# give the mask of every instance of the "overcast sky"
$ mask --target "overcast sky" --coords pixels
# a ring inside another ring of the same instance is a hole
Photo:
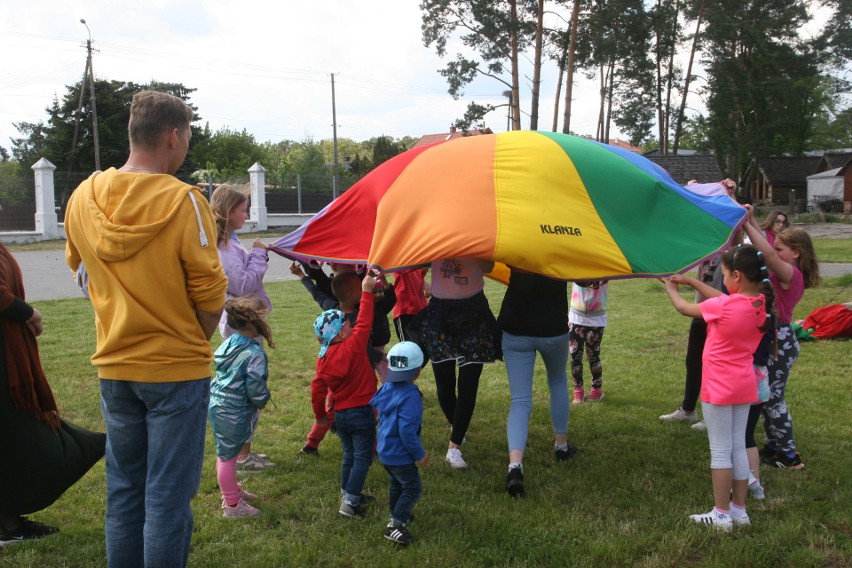
[[[332,138],[332,104],[330,74],[335,73],[338,135],[360,141],[384,134],[396,137],[446,132],[451,122],[462,115],[469,101],[500,104],[505,87],[492,79],[480,79],[466,90],[466,96],[456,102],[447,94],[445,80],[436,71],[445,64],[422,40],[419,0],[100,0],[0,0],[0,145],[10,149],[10,138],[19,135],[11,123],[46,121],[45,108],[70,85],[80,80],[85,69],[87,28],[79,21],[84,17],[91,31],[94,48],[93,70],[98,79],[175,82],[197,90],[190,98],[213,131],[223,127],[251,132],[258,142]],[[597,98],[595,84],[579,75],[571,127],[579,134],[594,134],[597,112]],[[547,63],[542,78],[539,128],[551,129],[557,74],[554,63]],[[507,129],[505,111],[494,111],[485,121],[495,132]],[[529,111],[529,87],[521,85],[522,111]],[[688,106],[703,107],[697,96]],[[613,125],[612,136],[620,135]]]
[[[98,79],[177,82],[198,90],[190,98],[214,131],[224,126],[252,133],[258,141],[302,140],[308,135],[317,140],[332,138],[331,72],[335,74],[338,135],[360,141],[384,134],[396,137],[446,132],[453,120],[460,117],[470,100],[498,105],[506,100],[500,95],[505,87],[493,80],[481,80],[467,89],[465,98],[455,102],[447,93],[445,80],[436,71],[445,64],[421,39],[419,0],[241,0],[149,0],[144,2],[121,0],[0,0],[0,145],[10,149],[10,138],[19,135],[11,123],[46,120],[45,108],[68,86],[80,80],[85,69],[87,28],[78,20],[86,19],[96,49],[92,65]],[[594,134],[595,92],[589,85],[578,93],[572,130]],[[556,72],[551,63],[543,77],[540,128],[552,127]],[[495,131],[506,130],[505,111],[494,111],[486,122]],[[529,89],[522,86],[522,105],[529,112]]]

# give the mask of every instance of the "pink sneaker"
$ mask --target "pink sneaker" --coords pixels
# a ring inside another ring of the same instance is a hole
[[[239,483],[238,482],[238,486],[240,490],[239,498],[246,501],[252,501],[259,497],[255,494],[247,491],[243,488],[243,484]]]
[[[253,518],[260,515],[260,511],[249,504],[245,500],[241,499],[236,506],[232,507],[225,505],[223,516],[226,518]]]
[[[588,401],[599,401],[605,396],[601,388],[597,388],[593,387],[590,391],[588,397]]]
[[[582,404],[585,400],[585,393],[583,388],[574,388],[572,404]]]

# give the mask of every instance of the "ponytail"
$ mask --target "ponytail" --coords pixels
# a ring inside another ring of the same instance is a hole
[[[274,343],[271,336],[271,330],[265,317],[267,311],[266,307],[262,301],[255,297],[246,296],[230,298],[225,303],[224,310],[227,315],[227,325],[236,330],[241,330],[254,331],[259,335],[264,337],[271,348],[275,347]]]

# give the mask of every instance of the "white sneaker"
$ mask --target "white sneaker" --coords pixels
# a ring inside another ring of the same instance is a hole
[[[691,425],[691,429],[702,432],[706,432],[707,428],[705,422],[702,420]]]
[[[739,526],[747,526],[751,525],[751,523],[746,511],[747,510],[742,509],[738,509],[733,506],[732,502],[729,507],[731,520],[734,525]]]
[[[730,515],[718,513],[715,509],[703,514],[690,515],[690,519],[694,522],[702,525],[711,526],[715,529],[725,532],[730,532],[733,528],[733,522]]]
[[[756,480],[752,483],[749,483],[748,488],[748,492],[751,497],[756,500],[765,500],[765,494],[764,489],[758,480]]]
[[[249,504],[245,500],[241,499],[236,506],[232,507],[225,505],[223,516],[226,518],[253,518],[260,515],[260,511]]]
[[[680,408],[677,409],[677,410],[669,414],[659,416],[659,420],[667,422],[682,422],[695,423],[699,420],[696,412],[689,413]]]
[[[467,468],[468,466],[467,462],[463,459],[461,451],[457,448],[450,448],[447,453],[445,459],[453,468],[460,469]]]

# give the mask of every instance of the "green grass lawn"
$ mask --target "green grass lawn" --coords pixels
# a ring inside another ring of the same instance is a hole
[[[837,263],[852,263],[852,242],[848,239],[823,239],[813,239],[815,250],[820,262]]]
[[[194,502],[195,528],[189,564],[200,567],[266,566],[792,566],[797,567],[852,566],[850,472],[852,468],[852,427],[848,381],[852,374],[852,343],[846,341],[805,342],[786,391],[806,469],[798,471],[762,470],[767,499],[748,503],[753,526],[724,535],[690,524],[688,514],[708,511],[712,504],[707,436],[680,424],[661,423],[657,416],[676,409],[682,396],[688,319],[675,313],[658,281],[636,280],[610,284],[609,321],[602,348],[605,400],[571,408],[569,439],[582,453],[568,464],[554,462],[544,370],[539,361],[526,465],[526,498],[510,499],[504,487],[507,462],[505,425],[509,396],[503,363],[485,367],[478,403],[463,454],[471,468],[457,472],[442,461],[450,431],[438,407],[430,369],[419,380],[426,405],[422,439],[433,460],[423,471],[424,491],[411,530],[418,543],[404,550],[382,538],[387,518],[387,475],[377,462],[372,466],[365,488],[378,499],[365,520],[354,521],[338,515],[340,442],[332,435],[320,446],[320,459],[296,457],[312,421],[308,391],[317,349],[310,325],[319,310],[296,281],[268,285],[275,308],[270,318],[278,348],[270,351],[270,387],[277,406],[263,413],[254,447],[279,464],[274,469],[244,477],[248,489],[259,494],[259,519],[230,521],[221,517],[213,444],[209,432],[202,484]],[[96,371],[87,361],[95,342],[92,309],[84,299],[38,302],[47,329],[40,341],[44,366],[65,419],[92,429],[102,429]],[[0,549],[0,565],[24,568],[104,566],[105,478],[103,460],[55,504],[31,518],[62,527],[57,536]],[[823,287],[807,291],[795,314],[798,319],[827,302],[849,300],[848,280],[828,279]],[[490,281],[486,289],[494,312],[499,310],[503,287]]]

